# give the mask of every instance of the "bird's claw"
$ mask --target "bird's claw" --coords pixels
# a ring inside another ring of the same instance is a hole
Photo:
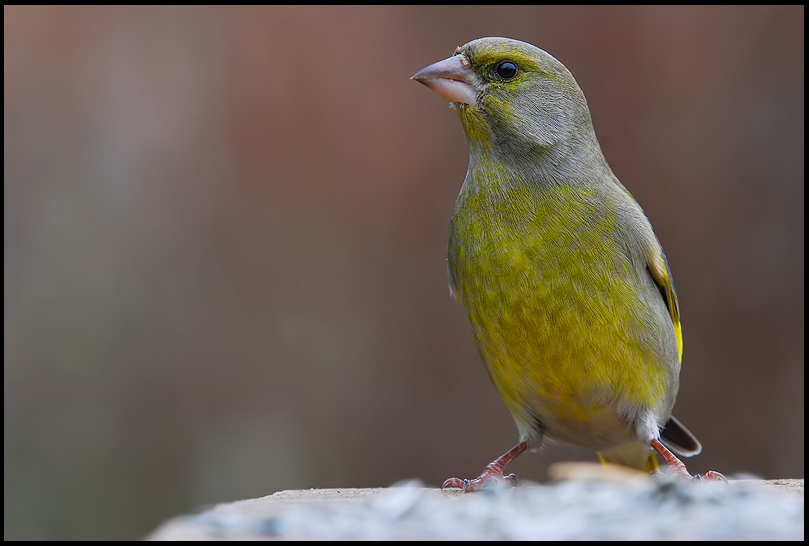
[[[455,489],[459,489],[464,491],[469,480],[463,480],[459,478],[449,478],[443,483],[441,488],[442,490]]]
[[[718,472],[712,470],[708,470],[704,475],[695,474],[692,478],[702,481],[707,481],[728,482],[724,475]]]
[[[728,483],[727,478],[722,474],[718,472],[710,470],[703,475],[697,474],[692,475],[683,470],[674,469],[670,474],[671,474],[681,479],[700,481],[708,481]],[[651,476],[655,478],[665,480],[666,473],[659,470],[651,471]]]
[[[499,473],[485,471],[478,478],[472,479],[448,478],[442,485],[442,490],[461,490],[463,493],[475,491],[479,491],[485,488],[499,484],[512,487],[517,485],[517,477],[513,473],[506,476]]]
[[[484,471],[477,478],[470,480],[455,478],[447,479],[442,485],[442,490],[454,489],[459,490],[464,493],[474,491],[478,491],[491,485],[515,486],[517,483],[517,478],[513,473],[506,476],[503,472],[506,465],[517,456],[528,448],[527,442],[523,440],[513,448],[503,455],[485,467]]]

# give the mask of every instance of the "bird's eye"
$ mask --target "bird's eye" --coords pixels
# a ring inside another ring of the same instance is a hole
[[[495,68],[495,74],[500,78],[504,80],[508,80],[512,79],[517,76],[518,70],[517,66],[513,61],[505,60],[498,63]]]

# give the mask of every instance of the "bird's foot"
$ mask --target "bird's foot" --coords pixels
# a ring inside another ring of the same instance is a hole
[[[490,463],[485,469],[478,478],[471,479],[449,478],[442,484],[442,490],[448,490],[459,489],[464,493],[482,490],[486,487],[501,485],[511,486],[515,486],[517,482],[515,474],[503,475],[502,469],[497,469]]]
[[[682,478],[691,480],[727,482],[727,479],[721,473],[711,470],[707,471],[704,475],[691,475],[688,471],[684,463],[681,461],[658,440],[654,438],[651,442],[652,447],[662,456],[674,474]]]
[[[695,479],[707,481],[713,481],[726,482],[728,481],[723,474],[713,470],[709,470],[703,475],[697,474],[692,477],[692,479]]]
[[[454,478],[447,479],[442,486],[442,490],[460,489],[463,493],[477,491],[496,484],[511,486],[515,486],[517,482],[515,474],[504,475],[504,469],[507,464],[517,456],[528,448],[527,442],[523,441],[506,453],[488,465],[478,477],[470,480],[466,479]]]
[[[697,474],[692,475],[683,468],[682,470],[672,467],[671,468],[673,475],[681,479],[690,480],[705,481],[728,482],[727,478],[722,474],[718,472],[710,470],[703,475]],[[665,473],[659,470],[652,473],[654,477],[662,477]]]

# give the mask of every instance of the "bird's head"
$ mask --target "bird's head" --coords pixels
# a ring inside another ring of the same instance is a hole
[[[511,39],[490,37],[474,40],[457,48],[453,56],[428,66],[411,77],[452,101],[459,113],[469,141],[472,155],[492,152],[496,155],[535,161],[538,155],[558,160],[577,153],[579,147],[598,147],[586,101],[582,92],[569,70],[553,56],[531,44]]]

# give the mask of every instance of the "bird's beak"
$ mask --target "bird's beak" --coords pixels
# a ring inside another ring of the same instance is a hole
[[[427,86],[452,102],[474,105],[476,101],[476,93],[474,85],[476,78],[474,71],[469,67],[468,62],[462,55],[457,55],[427,66],[416,73],[411,78]]]

